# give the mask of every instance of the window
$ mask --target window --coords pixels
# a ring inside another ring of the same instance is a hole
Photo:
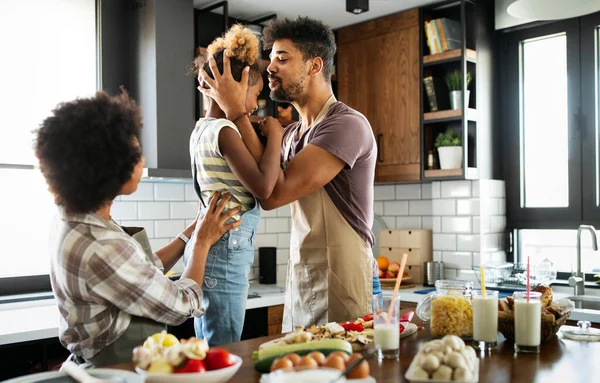
[[[577,226],[590,223],[600,230],[600,153],[599,110],[600,12],[592,15],[513,30],[504,34],[504,51],[499,54],[499,82],[501,90],[501,121],[504,137],[505,176],[507,192],[507,229],[516,231],[515,242],[516,262],[523,262],[528,255],[534,264],[547,258],[554,263],[559,272],[570,272],[576,270]],[[599,273],[598,253],[592,252],[588,233],[582,235],[582,269],[588,273]]]
[[[34,168],[35,158],[32,149],[33,132],[59,102],[93,95],[97,88],[96,1],[92,0],[8,0],[0,2],[0,43],[3,53],[3,59],[0,63],[0,81],[2,85],[0,123],[0,241],[0,278],[42,275],[49,273],[48,234],[56,209],[40,172]]]

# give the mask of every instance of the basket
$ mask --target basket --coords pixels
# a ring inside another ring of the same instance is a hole
[[[570,310],[557,319],[551,314],[546,315],[542,313],[541,338],[541,342],[544,343],[552,339],[559,330],[562,325],[564,325],[571,314]],[[500,331],[506,339],[514,340],[514,311],[500,311],[498,318],[498,331]]]

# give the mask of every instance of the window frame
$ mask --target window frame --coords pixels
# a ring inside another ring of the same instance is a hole
[[[576,228],[582,220],[582,208],[581,135],[579,131],[580,86],[580,59],[579,52],[580,46],[579,23],[578,18],[512,30],[504,33],[504,53],[501,60],[500,80],[499,84],[503,84],[501,108],[505,112],[501,118],[505,133],[504,138],[505,172],[507,211],[507,227],[519,229],[545,229]],[[563,32],[567,33],[567,73],[569,80],[568,89],[569,151],[569,208],[533,208],[521,207],[521,149],[520,145],[521,123],[521,76],[521,41]]]

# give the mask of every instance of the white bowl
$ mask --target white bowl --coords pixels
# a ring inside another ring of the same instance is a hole
[[[144,376],[146,383],[188,383],[192,382],[201,383],[224,383],[230,380],[240,368],[242,364],[242,359],[236,355],[230,355],[236,361],[234,365],[221,369],[196,373],[174,373],[170,374],[166,373],[150,373],[145,370],[136,367],[136,371],[139,374]]]

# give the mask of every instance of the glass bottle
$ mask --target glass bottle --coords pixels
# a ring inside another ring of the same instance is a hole
[[[472,318],[473,314],[472,307],[472,282],[461,280],[439,280],[435,282],[436,291],[430,293],[426,296],[417,304],[416,313],[421,320],[430,322],[431,335],[434,337],[442,337],[449,334],[456,335],[463,338],[468,338],[472,337]]]
[[[435,168],[435,166],[434,155],[433,150],[429,150],[428,153],[427,161],[428,169],[430,170]]]
[[[258,109],[256,115],[262,117],[266,117],[268,113],[267,112],[266,104],[266,100],[262,99],[259,99],[257,103],[258,105]]]

